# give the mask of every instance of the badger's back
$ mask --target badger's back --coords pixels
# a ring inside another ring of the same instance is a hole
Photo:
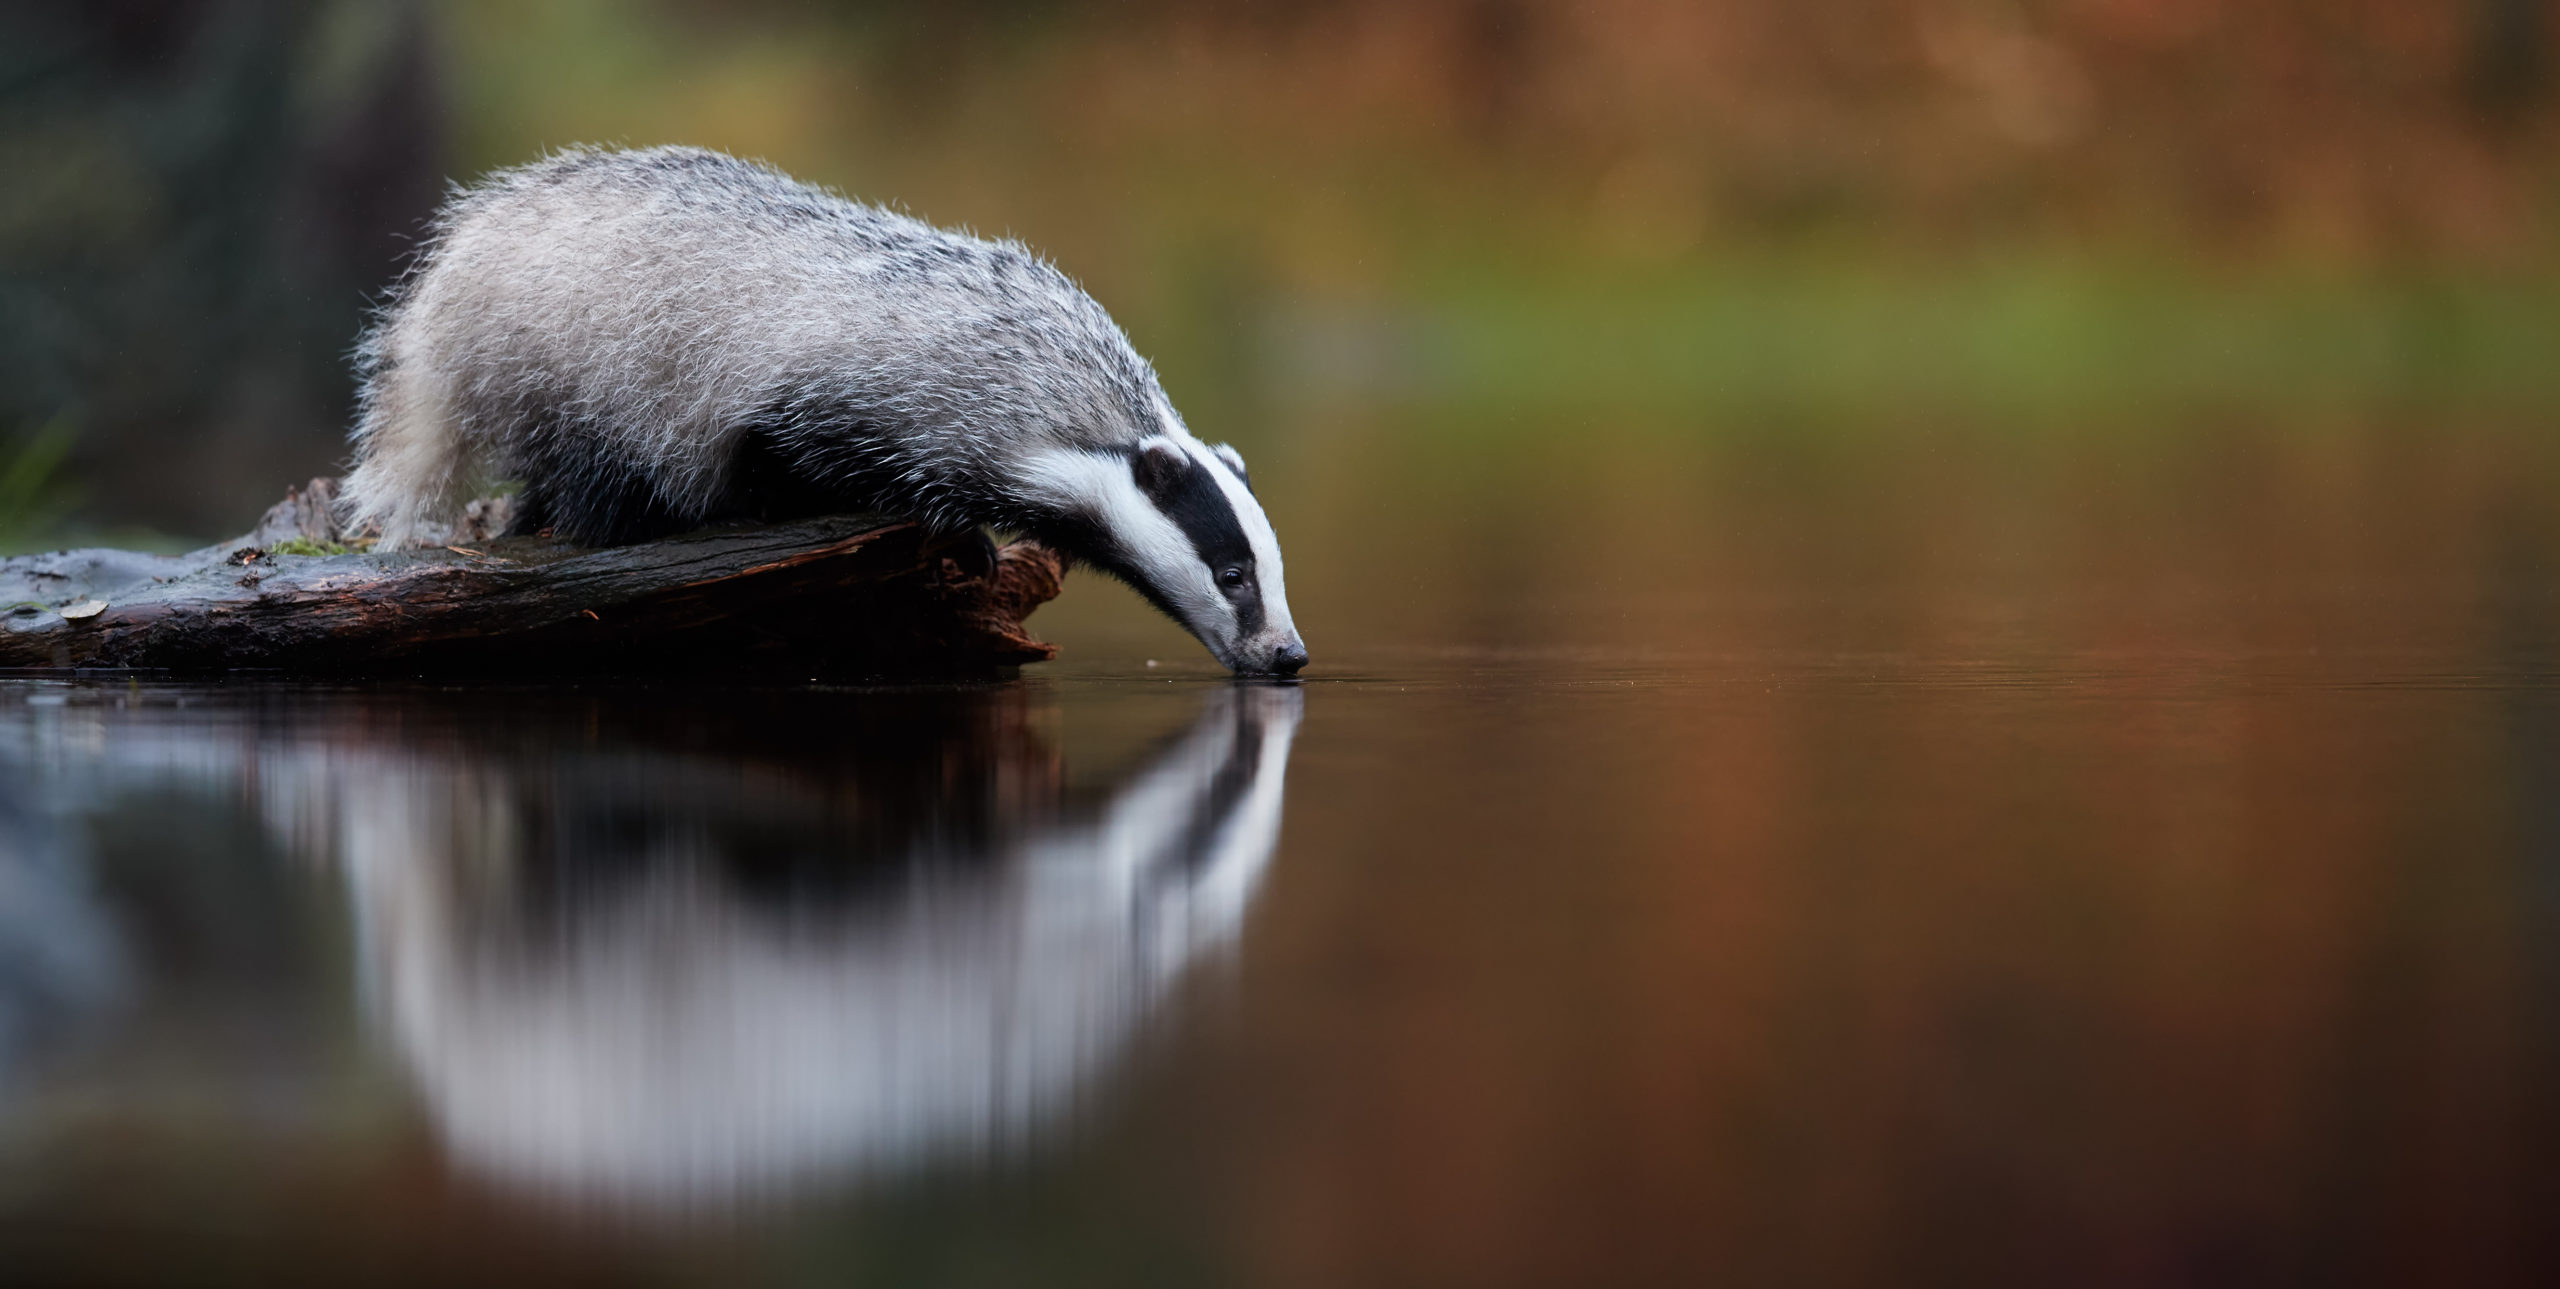
[[[958,235],[798,183],[770,169],[705,150],[665,148],[639,152],[574,151],[491,177],[449,202],[417,263],[359,350],[364,384],[348,498],[356,522],[379,524],[387,542],[414,540],[448,519],[458,491],[489,476],[523,481],[519,512],[578,540],[611,541],[687,526],[735,509],[878,509],[958,524],[1006,519],[1008,464],[1041,443],[1100,445],[1135,441],[1170,416],[1152,374],[1101,308],[1061,273],[1018,244]]]

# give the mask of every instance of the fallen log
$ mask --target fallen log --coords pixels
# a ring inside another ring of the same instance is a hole
[[[934,535],[915,523],[848,516],[702,531],[655,542],[597,550],[537,537],[503,537],[503,502],[478,503],[451,545],[393,551],[352,550],[333,526],[334,480],[320,479],[287,495],[245,538],[176,557],[87,549],[0,560],[0,668],[256,669],[330,674],[706,672],[803,676],[979,675],[1054,657],[1055,648],[1028,635],[1022,620],[1059,591],[1064,565],[1056,554],[1027,539],[995,548],[980,534]]]

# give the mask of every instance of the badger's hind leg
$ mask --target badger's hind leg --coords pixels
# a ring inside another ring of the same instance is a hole
[[[586,545],[609,546],[657,539],[700,526],[701,517],[668,505],[660,495],[647,469],[617,454],[617,439],[582,422],[554,416],[538,419],[510,435],[507,467],[523,483],[510,518],[510,534],[529,535],[548,530],[553,536]]]
[[[471,463],[471,451],[434,373],[384,355],[373,358],[361,395],[361,412],[356,434],[357,458],[341,489],[342,530],[352,533],[376,527],[383,545],[395,547],[434,536],[438,525],[450,519]]]

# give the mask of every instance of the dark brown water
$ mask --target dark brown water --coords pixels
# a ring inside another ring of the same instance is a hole
[[[2542,1283],[2560,1266],[2560,925],[2560,446],[2539,430],[2217,426],[2170,434],[1467,438],[1371,434],[1353,424],[1256,457],[1317,663],[1302,686],[1234,685],[1119,591],[1083,583],[1040,619],[1068,654],[1012,684],[956,689],[209,685],[115,678],[0,681],[0,1280],[1280,1285]]]

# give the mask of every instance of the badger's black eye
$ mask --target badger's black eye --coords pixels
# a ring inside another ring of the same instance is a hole
[[[1218,573],[1218,582],[1224,588],[1232,590],[1241,588],[1245,582],[1245,571],[1239,566],[1227,566]]]

